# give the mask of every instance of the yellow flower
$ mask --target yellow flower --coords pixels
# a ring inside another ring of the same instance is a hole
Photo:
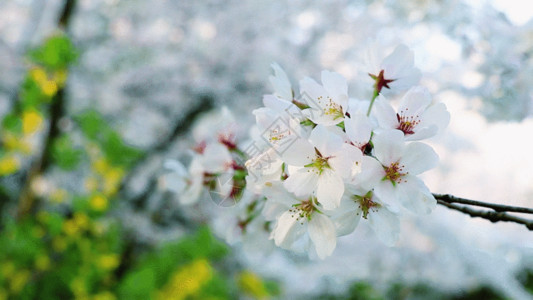
[[[108,254],[104,255],[101,255],[99,259],[98,265],[99,265],[101,269],[108,271],[113,270],[119,266],[120,262],[119,256],[116,254]]]
[[[63,230],[67,235],[72,236],[78,233],[80,229],[76,222],[72,219],[68,220],[63,223]]]
[[[9,261],[3,263],[2,264],[0,268],[0,274],[2,274],[2,277],[6,278],[11,277],[14,273],[16,268],[13,262]]]
[[[41,89],[44,94],[49,97],[53,97],[57,92],[58,91],[58,87],[55,81],[50,80],[46,80],[40,84]]]
[[[35,261],[35,266],[37,270],[41,271],[45,271],[49,269],[50,265],[50,260],[48,256],[46,255],[42,255],[42,254],[38,256],[37,257]]]
[[[0,286],[0,300],[8,300],[8,295],[7,291],[6,291],[2,288]]]
[[[6,155],[1,158],[0,159],[0,176],[11,174],[17,171],[20,167],[20,163],[18,159],[13,155]]]
[[[188,298],[190,296],[197,294],[201,289],[201,287],[211,279],[213,275],[213,270],[207,260],[203,259],[199,259],[185,266],[173,275],[169,281],[162,290],[158,292],[157,299],[179,300]]]
[[[37,111],[33,110],[23,111],[22,117],[23,133],[24,135],[28,135],[34,133],[40,129],[42,128],[43,119],[42,117]]]
[[[91,207],[94,211],[102,212],[106,210],[108,206],[108,200],[104,196],[100,195],[97,194],[92,196],[89,203]]]
[[[63,252],[67,247],[67,243],[65,239],[66,238],[61,237],[57,236],[59,237],[55,237],[52,241],[52,245],[53,249],[57,252]]]
[[[87,287],[85,282],[83,278],[79,277],[75,278],[71,281],[70,286],[71,290],[76,297],[82,297],[87,295]]]
[[[34,81],[39,83],[43,82],[47,80],[47,75],[45,71],[41,68],[39,68],[35,67],[37,68],[32,68],[30,71],[30,76]]]
[[[268,298],[268,292],[261,279],[257,275],[249,271],[245,271],[240,274],[238,279],[238,283],[240,287],[245,293],[250,295],[257,299],[264,299]]]
[[[81,213],[75,213],[73,219],[75,223],[79,228],[84,229],[88,228],[89,222],[90,224],[90,219],[85,214]]]
[[[10,289],[13,293],[18,294],[25,287],[28,282],[30,278],[31,272],[27,270],[21,270],[16,273],[10,279]]]
[[[108,291],[104,291],[97,294],[92,297],[92,300],[113,300],[118,299],[112,293]]]

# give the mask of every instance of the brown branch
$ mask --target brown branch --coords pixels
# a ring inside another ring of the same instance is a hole
[[[528,208],[512,206],[504,205],[489,203],[461,198],[452,195],[446,194],[433,194],[434,198],[440,201],[448,203],[458,203],[468,205],[478,206],[483,207],[490,208],[497,212],[515,212],[520,213],[533,214],[533,208]]]
[[[63,86],[52,99],[52,103],[49,109],[50,115],[50,119],[48,131],[45,138],[43,149],[39,156],[32,165],[28,173],[25,178],[24,183],[19,198],[19,204],[17,210],[17,217],[20,218],[32,211],[32,210],[36,205],[35,195],[33,193],[31,185],[35,178],[47,170],[51,163],[50,158],[53,141],[59,136],[60,132],[58,124],[60,120],[65,114],[65,86]],[[69,23],[71,17],[77,0],[65,0],[65,3],[59,19],[58,20],[58,26],[65,29]]]
[[[477,210],[461,205],[451,203],[438,199],[437,198],[437,203],[441,205],[445,206],[451,209],[459,211],[468,215],[472,217],[477,217],[481,218],[486,219],[494,223],[497,222],[512,222],[524,225],[529,229],[533,231],[533,220],[530,220],[511,215],[504,212],[493,211],[487,210]]]

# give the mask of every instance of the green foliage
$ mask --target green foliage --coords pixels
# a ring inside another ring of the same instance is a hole
[[[78,52],[68,37],[64,35],[60,34],[50,38],[42,45],[30,51],[29,56],[32,61],[43,66],[53,70],[63,69],[75,62],[78,56]]]
[[[101,115],[101,114],[94,110],[90,110],[85,112],[84,112],[75,117],[77,123],[86,137],[100,145],[103,151],[112,164],[126,167],[129,166],[136,161],[142,156],[142,152],[135,148],[127,145],[123,141],[121,136],[110,127]]]
[[[74,170],[77,166],[81,160],[83,154],[82,150],[74,147],[72,141],[68,135],[64,135],[54,140],[53,145],[51,150],[52,152],[51,154],[54,161],[59,167],[65,170]]]
[[[214,237],[207,227],[198,230],[196,234],[187,237],[177,242],[165,245],[158,250],[154,252],[147,254],[132,271],[124,279],[120,284],[118,290],[121,298],[128,299],[148,299],[154,291],[162,288],[176,270],[187,263],[199,259],[207,259],[210,261],[215,261],[223,258],[227,253],[227,247]],[[220,293],[219,295],[227,294],[228,287],[222,278],[215,276],[216,279],[212,280],[208,286],[202,289],[205,293]]]
[[[17,115],[13,113],[10,113],[5,116],[2,122],[2,127],[3,129],[11,132],[17,134],[21,134],[22,132],[22,122],[21,118]]]

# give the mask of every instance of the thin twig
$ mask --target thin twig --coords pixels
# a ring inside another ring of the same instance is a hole
[[[528,229],[533,231],[533,220],[530,220],[507,214],[508,213],[486,210],[476,210],[465,206],[449,203],[439,199],[437,199],[437,203],[441,205],[445,206],[451,209],[456,210],[469,215],[469,216],[483,218],[489,220],[494,223],[497,222],[512,222],[520,224],[525,225]]]
[[[458,203],[463,204],[483,207],[490,208],[497,212],[515,212],[520,213],[533,214],[533,208],[528,208],[512,206],[504,205],[489,203],[461,198],[452,195],[446,194],[432,194],[436,199],[448,203]]]

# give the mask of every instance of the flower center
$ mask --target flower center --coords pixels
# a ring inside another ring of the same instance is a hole
[[[328,96],[325,100],[326,102],[323,106],[323,110],[325,115],[330,116],[332,116],[334,120],[345,117],[344,116],[344,114],[340,105],[335,102]],[[318,102],[323,105],[324,98],[321,96],[318,97]]]
[[[316,156],[314,160],[310,163],[304,166],[304,167],[311,168],[307,171],[314,171],[315,173],[321,175],[325,168],[331,168],[329,164],[328,163],[328,159],[332,157],[323,157],[317,149],[315,147]]]
[[[387,167],[384,167],[385,173],[385,177],[381,180],[390,180],[393,185],[397,183],[401,183],[403,179],[401,178],[404,176],[408,174],[408,172],[403,172],[404,165],[400,165],[399,162],[394,163]]]
[[[293,219],[295,216],[298,222],[299,221],[302,225],[306,219],[308,221],[310,220],[313,213],[316,209],[314,205],[313,200],[310,198],[309,200],[303,201],[302,202],[298,204],[294,204],[289,210],[289,211],[292,215]]]
[[[359,205],[363,213],[363,218],[367,219],[368,215],[370,211],[376,212],[379,207],[382,205],[378,203],[373,201],[373,195],[372,191],[369,191],[368,193],[363,196],[353,195],[352,197]]]
[[[396,114],[399,124],[397,128],[398,129],[404,132],[404,134],[408,135],[409,134],[415,134],[414,129],[420,122],[419,117],[418,115],[414,116],[406,116],[404,111],[401,111],[400,114]],[[407,111],[408,109],[409,108],[404,109]]]
[[[281,130],[280,128],[276,128],[269,131],[269,141],[274,144],[276,144],[283,139],[288,136],[292,134],[291,133],[290,129]]]

